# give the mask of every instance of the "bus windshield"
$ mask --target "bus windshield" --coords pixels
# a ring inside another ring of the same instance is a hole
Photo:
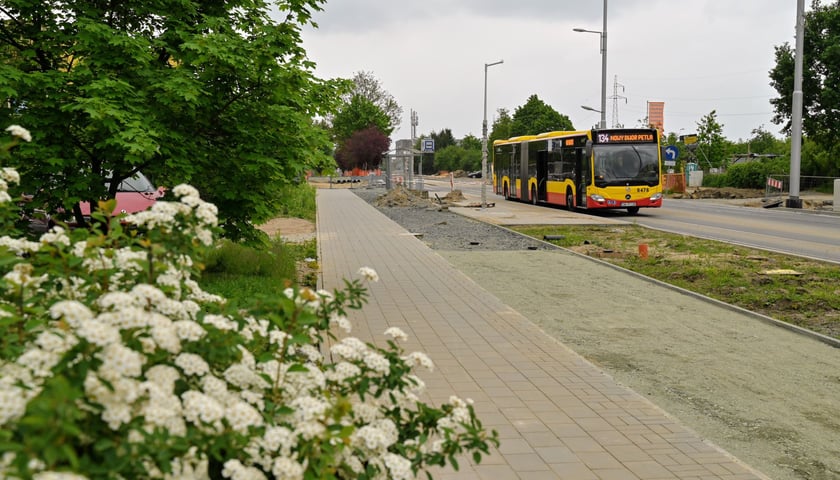
[[[598,145],[593,148],[594,158],[594,176],[596,187],[641,185],[654,186],[658,184],[660,175],[659,167],[658,146],[653,144],[626,144]]]

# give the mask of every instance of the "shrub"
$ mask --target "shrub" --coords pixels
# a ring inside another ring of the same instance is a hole
[[[786,165],[784,159],[772,159],[770,160],[749,162],[732,165],[728,167],[725,173],[719,174],[708,174],[703,177],[703,186],[708,187],[726,187],[752,189],[764,189],[768,176],[775,174],[783,174],[789,171],[789,165]]]
[[[362,267],[359,279],[347,280],[343,289],[330,292],[293,287],[249,310],[233,309],[224,298],[204,292],[195,281],[203,253],[216,245],[216,207],[202,201],[194,188],[182,184],[171,190],[177,201],[156,203],[151,210],[117,218],[94,214],[106,230],[67,230],[56,226],[34,242],[5,235],[0,240],[0,477],[13,479],[168,478],[302,479],[307,478],[412,478],[428,465],[457,465],[456,455],[469,451],[477,462],[498,441],[496,433],[485,432],[470,402],[455,397],[437,408],[419,401],[424,382],[414,374],[417,367],[433,368],[430,359],[421,352],[406,353],[400,346],[406,335],[396,327],[386,330],[387,347],[381,348],[352,337],[337,338],[332,331],[350,329],[346,311],[361,308],[366,300],[365,281],[377,281],[376,272]],[[19,179],[14,169],[0,169],[0,224],[15,213],[7,187]]]
[[[766,165],[761,162],[749,162],[747,163],[733,165],[728,168],[726,174],[728,186],[736,188],[763,189],[767,179],[767,170]]]
[[[727,178],[726,174],[708,174],[703,176],[703,182],[702,184],[704,187],[719,188],[727,186]]]

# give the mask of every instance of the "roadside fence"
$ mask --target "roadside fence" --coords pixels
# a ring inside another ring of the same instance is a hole
[[[805,194],[809,193],[814,194],[832,194],[836,177],[810,176],[800,176],[800,193]],[[774,174],[768,176],[765,187],[765,198],[778,198],[788,195],[790,191],[790,175],[782,175]]]

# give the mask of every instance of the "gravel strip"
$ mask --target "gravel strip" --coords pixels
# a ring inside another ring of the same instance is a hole
[[[378,206],[375,202],[388,192],[383,189],[353,189],[354,193],[369,203],[374,205],[379,211],[416,236],[434,250],[461,251],[510,251],[533,250],[555,250],[555,246],[498,226],[487,224],[449,211],[444,206],[431,201],[418,199],[405,206]]]

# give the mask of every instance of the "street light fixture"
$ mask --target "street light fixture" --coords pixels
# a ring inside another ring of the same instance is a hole
[[[603,111],[592,107],[584,105],[581,105],[581,108],[584,110],[590,111],[598,113],[600,113]],[[600,122],[598,126],[600,127]]]
[[[578,32],[599,34],[601,42],[602,68],[601,102],[600,115],[601,113],[600,124],[600,128],[606,128],[606,96],[607,74],[607,0],[604,0],[603,5],[603,27],[602,31],[589,30],[580,28],[574,28],[573,31]],[[591,109],[593,111],[597,111],[599,110]]]
[[[503,64],[503,59],[496,62],[484,64],[484,101],[482,135],[482,170],[481,205],[482,209],[486,208],[486,200],[487,170],[487,86],[487,72],[489,67],[496,65]]]

